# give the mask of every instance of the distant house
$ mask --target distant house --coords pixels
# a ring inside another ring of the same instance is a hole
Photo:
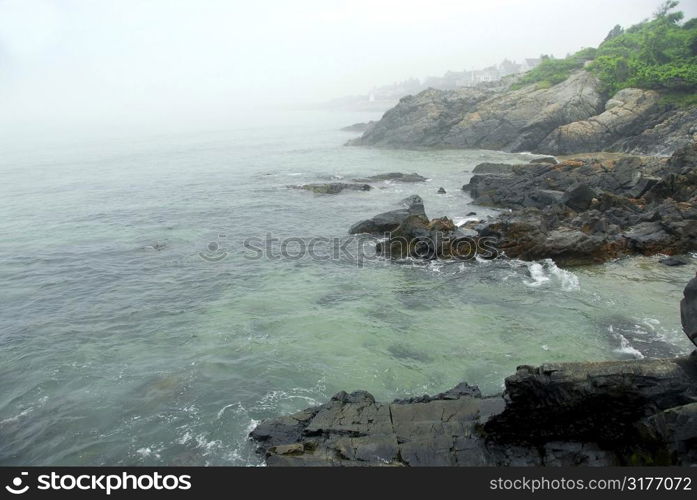
[[[533,69],[541,63],[542,59],[540,58],[527,58],[524,60],[523,67],[523,72]]]

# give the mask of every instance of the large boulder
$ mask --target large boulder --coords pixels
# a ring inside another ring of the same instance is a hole
[[[561,198],[561,202],[576,211],[583,211],[589,209],[593,200],[596,196],[596,192],[586,184],[581,183],[573,186],[568,189]]]
[[[384,235],[398,228],[405,220],[411,216],[426,217],[423,201],[417,194],[404,199],[401,203],[405,208],[390,211],[379,214],[371,218],[356,223],[350,227],[349,234],[359,234],[364,233],[376,235]]]
[[[684,297],[681,302],[681,320],[684,331],[690,340],[697,346],[697,277],[694,277],[688,284],[684,290]]]

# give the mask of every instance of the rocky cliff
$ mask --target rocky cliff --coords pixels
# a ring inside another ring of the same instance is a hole
[[[616,151],[637,154],[665,155],[695,139],[697,132],[697,108],[679,109],[663,105],[657,92],[637,89],[624,89],[608,99],[602,94],[600,82],[590,72],[579,70],[564,81],[546,89],[534,84],[513,90],[510,80],[495,86],[490,85],[446,91],[430,89],[415,96],[407,96],[350,144],[392,147],[438,147],[499,150],[516,152],[527,151],[549,154],[566,154],[594,151]]]

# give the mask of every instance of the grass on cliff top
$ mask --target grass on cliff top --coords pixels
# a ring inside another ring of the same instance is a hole
[[[666,103],[681,106],[695,105],[697,90],[697,17],[681,24],[683,13],[673,10],[679,3],[669,0],[660,7],[652,19],[633,26],[625,30],[616,25],[598,49],[588,48],[562,59],[544,58],[541,64],[521,77],[513,89],[536,83],[542,89],[562,82],[573,72],[584,67],[595,74],[602,83],[602,90],[609,96],[624,88],[632,87],[656,90],[664,94]]]

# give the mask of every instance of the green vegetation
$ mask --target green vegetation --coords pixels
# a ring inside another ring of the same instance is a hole
[[[596,49],[592,48],[586,48],[578,52],[563,59],[555,59],[550,56],[542,56],[542,62],[536,67],[522,76],[516,83],[513,88],[519,88],[536,82],[540,88],[547,88],[562,82],[568,78],[572,72],[583,67],[585,63],[595,57]]]
[[[533,83],[546,87],[562,82],[574,71],[583,67],[587,61],[593,61],[585,67],[596,74],[603,84],[604,89],[610,96],[622,88],[632,87],[659,90],[664,96],[665,102],[681,106],[695,104],[697,89],[697,17],[681,24],[683,13],[673,11],[679,2],[670,0],[662,5],[651,19],[624,30],[616,25],[598,49],[585,49],[563,59],[546,58],[539,66],[524,75],[516,84],[517,88]]]

